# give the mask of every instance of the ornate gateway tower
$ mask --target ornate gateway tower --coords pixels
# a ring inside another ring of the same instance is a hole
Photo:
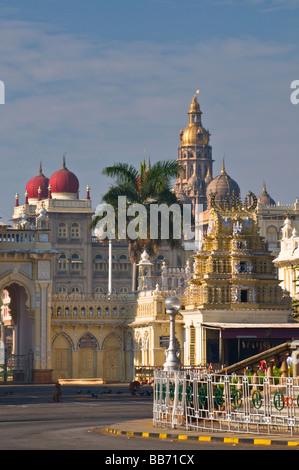
[[[299,330],[291,331],[290,327],[295,327],[294,323],[289,323],[290,304],[289,298],[285,297],[273,269],[272,257],[263,238],[258,234],[257,205],[257,198],[250,192],[244,204],[234,197],[216,203],[215,194],[211,196],[210,222],[207,235],[204,239],[202,249],[195,254],[194,273],[187,289],[185,310],[182,311],[186,327],[185,358],[190,365],[203,364],[210,362],[227,365],[286,341],[286,338],[298,335]]]

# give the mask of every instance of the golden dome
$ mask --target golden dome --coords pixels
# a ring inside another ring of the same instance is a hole
[[[201,114],[202,114],[196,95],[195,95],[192,100],[188,113],[189,117],[189,121],[187,126],[185,130],[181,130],[180,133],[181,146],[207,145],[209,142],[210,133],[202,126],[201,119]]]

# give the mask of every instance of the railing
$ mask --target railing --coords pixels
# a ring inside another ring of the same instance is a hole
[[[154,378],[154,391],[153,422],[154,426],[171,428],[180,427],[190,430],[223,431],[250,433],[265,433],[270,434],[299,433],[299,379],[290,377],[277,377],[238,375],[224,375],[202,372],[177,372],[155,371]]]
[[[5,383],[9,382],[16,383],[32,383],[33,358],[33,353],[29,353],[26,355],[11,355],[5,354],[5,359],[3,364],[0,364],[0,381]]]
[[[0,234],[0,243],[17,244],[33,244],[35,241],[35,236],[36,232],[33,230],[19,231],[21,230],[9,230],[5,231],[1,231]]]

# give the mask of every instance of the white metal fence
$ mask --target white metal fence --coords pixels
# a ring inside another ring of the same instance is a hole
[[[154,376],[154,389],[153,422],[154,426],[172,428],[183,428],[189,430],[230,431],[230,432],[280,434],[288,433],[292,435],[299,434],[299,379],[290,377],[283,378],[262,376],[234,375],[222,375],[214,373],[181,371],[171,372],[156,370]]]

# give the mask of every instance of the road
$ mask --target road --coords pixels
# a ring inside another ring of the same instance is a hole
[[[104,428],[123,421],[152,418],[152,396],[146,395],[131,396],[127,385],[87,386],[62,386],[62,401],[56,404],[51,401],[54,389],[51,385],[37,386],[28,385],[22,386],[7,386],[0,386],[0,450],[99,450],[103,459],[110,455],[117,455],[110,451],[126,451],[135,455],[141,455],[141,450],[148,452],[154,451],[173,452],[178,455],[198,455],[198,451],[205,450],[257,450],[247,444],[232,444],[222,443],[169,440],[163,440],[156,438],[143,438],[112,435],[105,432]],[[261,450],[273,450],[273,448],[263,446]],[[144,387],[141,392],[145,392],[151,388]],[[277,450],[281,447],[275,446]]]

